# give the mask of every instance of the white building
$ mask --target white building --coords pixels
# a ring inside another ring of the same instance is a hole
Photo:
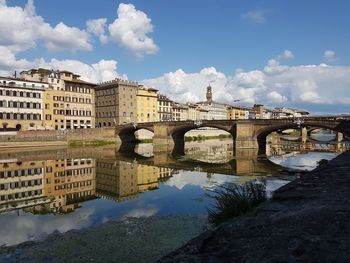
[[[304,117],[310,114],[308,112],[304,110],[300,110],[292,108],[280,107],[273,109],[272,112],[272,117],[275,118],[279,119],[284,118],[297,118]]]
[[[223,120],[227,119],[227,110],[225,105],[220,103],[214,102],[212,99],[212,87],[210,86],[208,86],[206,95],[207,101],[201,102],[196,103],[200,108],[206,110],[208,115],[208,119],[211,120]]]
[[[49,88],[49,84],[44,82],[28,81],[21,79],[5,77],[0,77],[0,131],[19,130],[23,130],[43,128],[44,124],[43,119],[43,101],[44,91]]]

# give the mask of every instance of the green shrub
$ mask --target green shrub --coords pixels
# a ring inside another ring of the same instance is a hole
[[[266,189],[265,185],[260,182],[256,181],[252,181],[243,185],[239,185],[232,183],[225,184],[212,191],[208,196],[214,200],[213,208],[208,208],[208,219],[210,223],[216,225],[228,219],[246,214],[253,210],[257,206],[266,200]]]

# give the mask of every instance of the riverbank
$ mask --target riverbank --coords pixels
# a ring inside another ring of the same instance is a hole
[[[245,217],[232,219],[222,224],[214,230],[204,232],[184,246],[163,258],[160,262],[350,262],[350,226],[349,222],[350,214],[350,151],[342,154],[327,164],[321,166],[279,189],[275,192],[272,200],[258,209],[255,217]]]

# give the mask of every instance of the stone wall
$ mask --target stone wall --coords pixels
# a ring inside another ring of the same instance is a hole
[[[103,127],[105,128],[99,128],[83,129],[69,130],[66,132],[67,140],[70,141],[91,141],[95,140],[114,141],[116,140],[115,131],[115,129],[111,127],[112,128]]]
[[[94,141],[98,140],[105,141],[115,141],[115,132],[114,128],[94,128],[92,129],[82,129],[62,131],[55,131],[57,130],[49,131],[48,130],[42,131],[28,131],[6,132],[0,132],[0,148],[16,148],[29,147],[46,146],[67,145],[71,141]]]
[[[66,134],[59,131],[17,131],[19,132],[5,133],[0,133],[0,142],[33,142],[52,141],[66,141]]]

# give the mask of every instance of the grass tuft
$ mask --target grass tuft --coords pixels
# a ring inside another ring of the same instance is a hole
[[[230,218],[241,216],[249,213],[253,210],[260,204],[266,200],[266,188],[264,184],[260,182],[255,180],[247,183],[243,185],[238,185],[233,183],[229,183],[218,187],[217,189],[213,190],[208,194],[210,198],[214,199],[214,203],[212,208],[208,208],[208,219],[211,224],[217,225],[222,222]]]

